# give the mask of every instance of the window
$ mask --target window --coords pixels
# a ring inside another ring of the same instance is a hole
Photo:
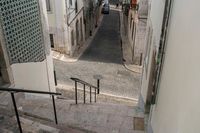
[[[46,0],[46,5],[47,11],[51,11],[51,5],[50,0]]]
[[[54,48],[54,41],[53,34],[50,34],[50,39],[51,47]]]
[[[69,5],[72,6],[72,0],[69,0]]]
[[[83,28],[82,27],[83,21],[81,16],[80,21],[80,27],[81,37],[81,41],[83,41]]]
[[[78,46],[79,43],[79,21],[77,19],[76,24],[76,40]]]
[[[78,5],[77,0],[75,2],[75,11],[77,14],[78,10]]]

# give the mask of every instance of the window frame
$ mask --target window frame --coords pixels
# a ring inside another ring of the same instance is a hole
[[[49,34],[50,40],[51,48],[54,48],[55,47],[54,42],[54,34]]]
[[[52,0],[46,0],[46,6],[47,12],[52,12],[51,1]]]

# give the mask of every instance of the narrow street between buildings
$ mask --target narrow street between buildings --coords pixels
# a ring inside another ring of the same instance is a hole
[[[96,81],[93,76],[98,74],[102,76],[103,78],[100,83],[100,87],[101,93],[104,93],[117,96],[129,98],[134,99],[138,99],[139,88],[140,82],[140,74],[133,73],[125,68],[123,64],[123,56],[121,48],[120,37],[120,19],[119,12],[111,9],[109,14],[104,15],[102,22],[96,34],[91,42],[90,46],[88,48],[79,59],[78,61],[73,63],[69,63],[54,59],[55,71],[56,69],[58,83],[59,85],[74,86],[74,82],[70,81],[70,77],[75,77],[96,85]]]

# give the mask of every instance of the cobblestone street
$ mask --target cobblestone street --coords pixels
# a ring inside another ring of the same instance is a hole
[[[122,59],[123,59],[120,41],[120,28],[119,12],[111,9],[110,14],[104,16],[101,24],[93,40],[87,50],[83,54],[77,62],[71,63],[64,62],[56,59],[54,61],[55,68],[57,76],[58,84],[73,86],[74,84],[70,79],[70,77],[74,77],[79,78],[85,81],[96,85],[96,81],[93,77],[93,75],[99,74],[103,76],[100,85],[101,92],[113,95],[121,96],[136,99],[138,98],[139,89],[140,81],[140,74],[133,73],[128,70],[124,67]]]

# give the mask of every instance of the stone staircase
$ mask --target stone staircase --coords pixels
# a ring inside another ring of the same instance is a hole
[[[17,100],[17,105],[20,115],[20,120],[22,123],[22,127],[25,133],[86,133],[145,133],[141,130],[135,130],[134,123],[134,118],[144,118],[143,112],[136,106],[131,106],[119,104],[105,103],[101,103],[99,102],[95,103],[91,103],[82,104],[82,101],[77,101],[81,104],[76,105],[74,100],[70,100],[56,99],[56,105],[58,121],[58,125],[54,124],[54,117],[52,101],[50,98],[42,98],[26,99],[22,96],[18,96],[23,94],[16,94]],[[0,93],[0,119],[2,115],[4,120],[0,120],[0,132],[5,133],[17,133],[17,126],[14,113],[11,104],[8,99],[10,99],[10,95]],[[13,127],[10,125],[16,125]],[[15,124],[11,123],[14,122]]]
[[[51,121],[40,119],[36,117],[25,115],[21,112],[20,113],[20,119],[23,132],[24,133],[87,133],[85,132],[89,133],[91,132],[83,129],[77,129],[70,127],[69,127],[66,125],[61,124],[57,125],[55,124]],[[7,109],[1,108],[0,109],[0,133],[20,133],[17,125],[15,116],[13,111]]]
[[[132,106],[137,106],[137,101],[138,100],[129,98],[116,96],[115,95],[105,94],[101,92],[99,92],[101,93],[97,95],[97,101],[103,103],[119,104],[123,105]],[[62,86],[57,86],[56,91],[63,94],[57,98],[61,99],[70,100],[75,99],[75,91],[74,93],[75,89],[74,88],[69,86],[64,88],[60,87]],[[79,99],[82,104],[83,101],[83,90],[82,88],[78,88],[78,101]],[[90,95],[89,90],[86,89],[86,100],[89,101],[89,99]],[[94,102],[94,96],[92,93],[92,98]]]

